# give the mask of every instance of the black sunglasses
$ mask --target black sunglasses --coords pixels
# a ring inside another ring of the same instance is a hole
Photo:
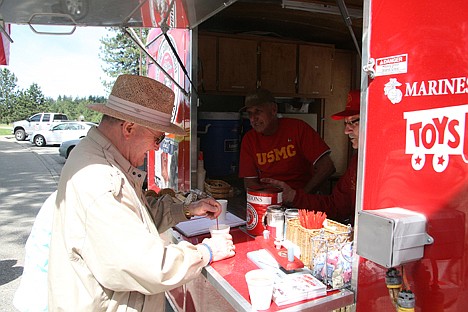
[[[157,145],[159,145],[165,138],[165,134],[163,133],[162,135],[155,139],[156,146]]]
[[[358,124],[360,119],[358,117],[357,119],[349,121],[344,121],[344,125],[345,127],[349,125],[349,126],[353,127],[357,125]]]

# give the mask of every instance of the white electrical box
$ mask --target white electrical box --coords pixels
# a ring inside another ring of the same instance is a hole
[[[426,233],[426,218],[423,214],[402,208],[384,208],[386,209],[368,210],[358,212],[357,232],[357,247],[356,252],[360,256],[388,268],[395,267],[402,264],[423,258],[424,245],[433,244],[433,238]]]

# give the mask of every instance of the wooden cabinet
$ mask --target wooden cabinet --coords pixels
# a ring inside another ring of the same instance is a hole
[[[297,71],[297,44],[290,43],[262,41],[260,44],[260,80],[261,86],[280,96],[292,96],[296,94]]]
[[[213,36],[199,36],[198,41],[198,87],[199,91],[203,92],[208,91],[216,91],[217,89],[217,37]]]
[[[298,94],[301,96],[326,97],[331,95],[332,87],[332,65],[334,53],[334,48],[326,46],[303,45],[299,45],[298,88]]]
[[[231,37],[206,34],[198,36],[198,82],[200,92],[214,92],[239,95],[245,95],[260,86],[269,90],[276,96],[318,98],[329,97],[332,93],[332,68],[334,53],[334,47],[330,45],[324,45],[290,42],[268,38],[238,37]]]
[[[255,40],[231,38],[219,37],[218,42],[218,56],[219,60],[218,79],[219,77],[218,91],[232,91],[243,94],[255,89],[257,85],[257,41]]]

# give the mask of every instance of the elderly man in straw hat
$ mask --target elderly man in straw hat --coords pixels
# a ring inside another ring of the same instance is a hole
[[[184,130],[170,123],[174,100],[174,93],[162,84],[147,77],[128,75],[118,76],[106,104],[93,104],[88,107],[104,114],[99,126],[90,130],[88,134],[75,148],[63,168],[58,187],[49,258],[49,311],[164,311],[164,292],[197,277],[201,270],[212,261],[220,260],[234,255],[233,239],[228,233],[220,239],[205,239],[201,244],[193,245],[187,242],[167,244],[158,234],[193,215],[215,218],[221,213],[219,204],[213,199],[206,199],[186,205],[176,204],[167,196],[157,200],[148,201],[141,190],[146,173],[136,168],[143,164],[146,152],[153,149],[157,150],[166,132],[184,135]]]

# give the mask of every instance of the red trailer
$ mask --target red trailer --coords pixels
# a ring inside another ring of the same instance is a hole
[[[414,293],[417,311],[463,311],[468,303],[467,289],[468,279],[466,246],[467,242],[468,180],[468,137],[468,94],[466,68],[468,46],[466,39],[468,23],[463,13],[467,6],[466,1],[452,1],[448,4],[433,0],[420,2],[371,0],[365,1],[364,26],[362,91],[361,128],[365,140],[361,141],[358,184],[359,210],[366,211],[392,207],[399,207],[423,214],[427,220],[426,229],[433,242],[423,247],[423,258],[403,263],[396,267],[402,275],[404,287]],[[356,307],[358,311],[394,311],[387,289],[385,280],[387,268],[363,257],[355,257],[355,273]],[[359,254],[362,231],[359,226],[359,215],[355,232]]]

